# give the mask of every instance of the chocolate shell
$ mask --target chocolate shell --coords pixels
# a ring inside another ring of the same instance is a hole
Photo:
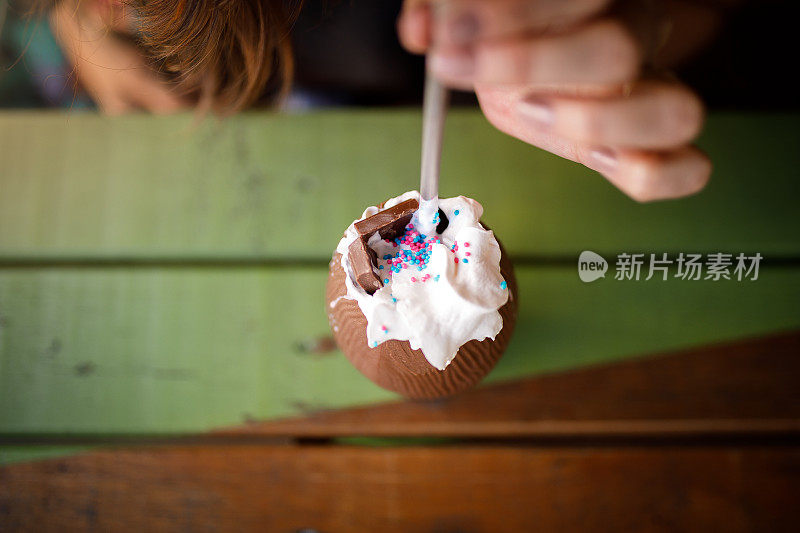
[[[517,319],[518,303],[517,285],[511,262],[499,241],[501,252],[500,268],[509,290],[509,300],[499,311],[503,320],[503,326],[495,339],[471,340],[463,345],[452,362],[442,371],[435,368],[426,360],[421,350],[412,350],[408,341],[388,340],[375,347],[368,346],[366,333],[367,321],[355,300],[340,297],[346,294],[345,273],[341,265],[341,255],[336,253],[331,261],[326,290],[326,309],[336,342],[353,365],[370,380],[384,388],[413,399],[431,399],[452,395],[473,387],[486,376],[506,350]],[[337,302],[332,308],[331,302]]]

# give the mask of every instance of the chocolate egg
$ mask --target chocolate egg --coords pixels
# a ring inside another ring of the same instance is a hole
[[[471,340],[462,345],[452,362],[443,370],[438,370],[428,362],[421,350],[412,350],[408,341],[387,340],[375,347],[369,347],[367,340],[367,320],[356,301],[345,297],[347,290],[345,282],[346,274],[341,265],[341,255],[336,252],[331,262],[326,291],[326,308],[336,342],[349,360],[360,372],[379,386],[410,398],[429,399],[452,395],[472,387],[487,375],[507,348],[517,319],[518,303],[517,285],[511,262],[499,241],[501,252],[500,269],[509,291],[508,301],[498,310],[504,323],[495,339]]]

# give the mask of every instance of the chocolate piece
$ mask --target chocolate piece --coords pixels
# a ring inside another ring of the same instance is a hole
[[[442,209],[438,209],[439,218],[439,222],[436,227],[436,232],[440,234],[445,231],[449,224],[449,221]]]
[[[410,221],[414,213],[418,210],[419,204],[416,199],[409,199],[394,206],[383,210],[365,219],[355,223],[355,229],[364,240],[368,240],[377,231],[382,239],[392,239],[403,234],[406,226]]]
[[[373,268],[377,263],[377,257],[375,252],[366,244],[362,238],[356,238],[349,247],[348,252],[349,260],[357,282],[369,295],[373,294],[382,287],[382,283],[379,277],[375,273]]]

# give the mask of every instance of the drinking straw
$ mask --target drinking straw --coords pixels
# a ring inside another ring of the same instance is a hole
[[[431,73],[426,73],[423,103],[423,122],[421,160],[420,206],[417,216],[417,222],[420,226],[420,233],[429,234],[435,229],[434,217],[438,210],[438,192],[443,133],[449,97],[448,91]]]

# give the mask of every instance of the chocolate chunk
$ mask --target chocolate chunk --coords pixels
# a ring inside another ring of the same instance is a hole
[[[405,226],[409,223],[415,211],[417,211],[419,204],[416,199],[409,199],[394,206],[383,210],[365,219],[355,223],[355,229],[364,240],[368,240],[376,231],[382,239],[392,239],[403,234],[405,230]]]
[[[349,247],[348,252],[349,260],[357,282],[369,295],[373,294],[382,287],[381,279],[376,275],[373,269],[377,262],[377,257],[375,252],[366,244],[362,238],[356,238]]]
[[[439,218],[439,222],[436,227],[436,232],[440,234],[445,231],[449,224],[449,221],[442,209],[438,209]]]

